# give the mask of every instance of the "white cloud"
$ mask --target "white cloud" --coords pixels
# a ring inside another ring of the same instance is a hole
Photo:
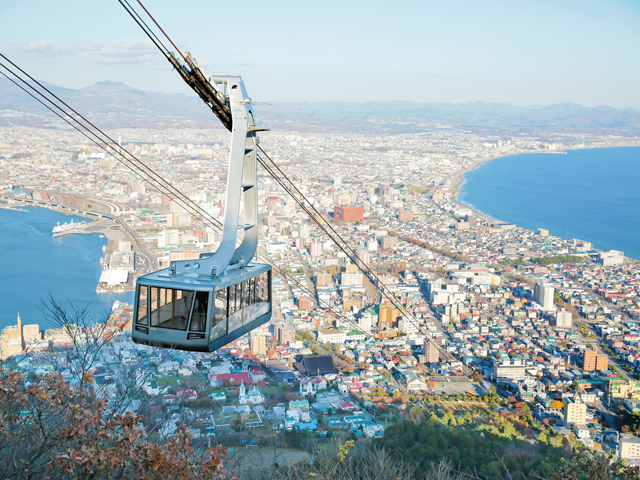
[[[101,64],[109,64],[138,63],[157,61],[159,57],[157,49],[150,40],[139,39],[131,40],[117,40],[106,46],[100,42],[90,42],[72,43],[58,46],[48,42],[14,42],[10,44],[17,53],[27,56],[70,56],[90,63]]]
[[[457,79],[458,77],[456,76],[439,73],[435,72],[430,72],[432,73],[426,73],[425,76],[433,78],[442,79]]]
[[[45,56],[54,55],[58,53],[57,49],[54,45],[49,42],[42,41],[22,43],[13,41],[15,42],[9,42],[16,52],[27,55],[38,56]]]

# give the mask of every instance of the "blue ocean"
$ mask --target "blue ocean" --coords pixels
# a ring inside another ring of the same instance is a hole
[[[50,295],[67,307],[72,305],[81,307],[88,306],[94,314],[102,314],[110,310],[114,300],[133,302],[133,294],[97,294],[95,290],[101,271],[100,259],[103,255],[102,248],[107,242],[107,238],[100,238],[100,234],[84,235],[69,235],[53,238],[52,230],[57,223],[67,223],[73,218],[76,223],[85,219],[60,214],[46,209],[28,207],[26,212],[0,209],[0,294],[0,329],[15,324],[19,312],[24,324],[39,323],[42,329],[48,327],[38,306]]]
[[[627,257],[640,259],[640,147],[618,147],[569,150],[564,154],[537,153],[516,155],[498,158],[482,164],[476,169],[466,174],[459,201],[495,219],[529,229],[546,228],[553,235],[569,239],[575,238],[591,242],[595,248],[606,250],[612,249],[624,251]]]

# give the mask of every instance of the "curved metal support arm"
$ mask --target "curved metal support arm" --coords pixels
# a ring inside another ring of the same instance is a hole
[[[222,83],[222,89],[228,96],[232,116],[231,143],[227,183],[224,224],[222,239],[218,250],[212,254],[202,254],[199,260],[170,262],[170,274],[189,273],[219,275],[231,265],[244,266],[252,259],[256,251],[258,242],[257,205],[257,189],[256,130],[252,106],[240,76],[226,76],[224,77],[210,77],[216,83]],[[244,192],[244,225],[239,225],[240,201]],[[236,249],[236,241],[239,228],[245,229],[242,243]]]

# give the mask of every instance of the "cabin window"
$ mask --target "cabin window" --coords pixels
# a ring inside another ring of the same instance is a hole
[[[256,295],[255,297],[256,289],[256,277],[254,277],[248,280],[249,284],[249,304],[252,305],[256,303]]]
[[[205,291],[197,291],[195,297],[194,308],[193,310],[190,331],[205,332],[207,313],[209,292]]]
[[[233,315],[237,310],[236,307],[236,303],[237,291],[236,289],[237,285],[231,285],[229,288],[229,316]]]
[[[262,276],[261,274],[255,277],[256,284],[255,289],[255,302],[258,303],[262,302]]]
[[[257,281],[256,288],[256,303],[264,302],[268,302],[270,298],[270,282],[269,273],[265,272],[256,277]]]
[[[272,279],[271,275],[271,271],[264,273],[265,276],[264,289],[265,287],[264,298],[266,302],[271,302],[271,287],[272,289],[271,283]]]
[[[212,326],[211,331],[210,342],[222,336],[227,334],[228,303],[228,294],[229,288],[223,288],[215,292]]]
[[[249,279],[242,282],[243,288],[243,307],[245,308],[251,305],[251,279]]]
[[[243,300],[244,282],[239,282],[241,283],[236,284],[236,311],[241,311],[244,307]]]
[[[148,325],[148,315],[147,306],[148,286],[139,286],[138,303],[137,308],[138,306],[137,318],[136,323],[143,325]]]
[[[178,330],[186,330],[188,325],[189,315],[193,301],[194,291],[169,289],[155,287],[151,287],[151,327],[167,328]]]

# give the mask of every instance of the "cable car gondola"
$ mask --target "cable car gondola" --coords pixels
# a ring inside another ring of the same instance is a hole
[[[182,350],[212,352],[269,321],[272,313],[271,292],[271,265],[252,262],[258,243],[256,133],[266,129],[256,127],[251,102],[246,93],[242,80],[239,76],[208,77],[209,88],[229,102],[224,106],[230,110],[232,119],[232,133],[227,186],[223,235],[219,248],[215,253],[203,253],[198,260],[173,261],[168,268],[142,276],[137,281],[132,338],[133,342]],[[243,197],[245,225],[238,225],[241,197]],[[238,228],[245,230],[241,245],[236,246]]]

